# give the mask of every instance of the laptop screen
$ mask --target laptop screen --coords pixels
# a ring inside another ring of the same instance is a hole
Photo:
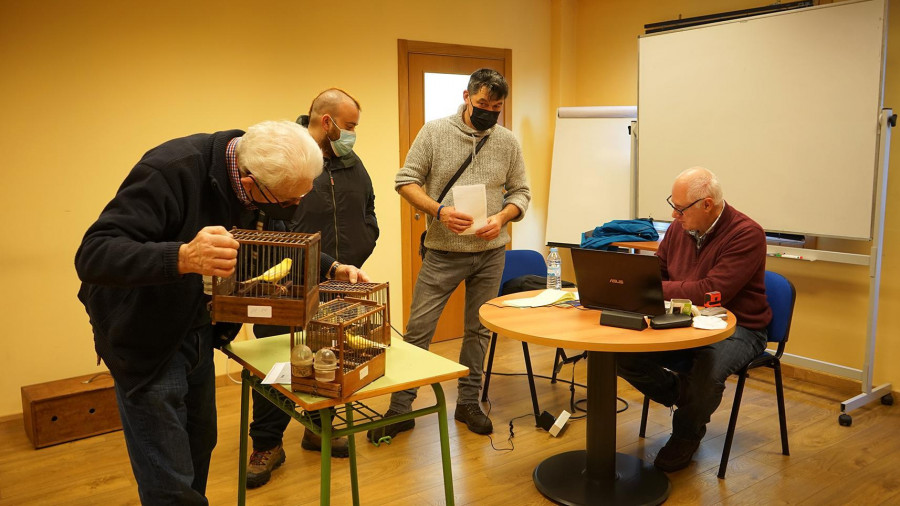
[[[622,253],[588,249],[573,248],[571,251],[580,301],[582,306],[593,309],[611,309],[652,316],[664,314],[665,310],[662,292],[662,284],[659,260],[655,255],[649,255]]]

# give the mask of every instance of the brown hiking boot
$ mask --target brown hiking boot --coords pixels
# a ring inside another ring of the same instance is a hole
[[[491,421],[488,416],[484,414],[477,402],[473,403],[457,404],[456,410],[454,416],[455,420],[465,423],[470,431],[480,435],[491,434],[493,430]]]
[[[321,451],[322,443],[321,436],[306,428],[300,445],[304,449],[314,451]],[[345,458],[349,457],[349,446],[347,437],[340,438],[331,438],[331,456],[337,458]]]
[[[264,451],[253,451],[250,457],[247,469],[247,481],[246,486],[251,489],[259,487],[267,483],[271,476],[271,472],[282,464],[286,459],[285,452],[280,444],[274,448]]]

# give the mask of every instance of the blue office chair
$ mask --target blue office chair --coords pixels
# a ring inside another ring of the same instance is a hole
[[[504,285],[509,281],[520,276],[531,275],[546,276],[547,269],[544,258],[539,252],[532,250],[506,250],[505,262],[498,296],[504,294]],[[522,344],[525,363],[528,377],[536,422],[540,413],[538,405],[528,344],[523,340]],[[482,401],[487,401],[493,361],[497,338],[497,333],[493,332],[490,342],[488,360],[484,373],[485,377],[482,395]]]
[[[787,456],[789,451],[780,358],[782,357],[789,335],[796,295],[795,289],[792,283],[782,275],[769,271],[765,271],[765,281],[767,301],[772,311],[772,319],[767,328],[768,334],[768,342],[778,344],[774,354],[767,349],[736,373],[738,378],[731,415],[727,431],[717,478],[724,479],[735,429],[745,382],[749,370],[763,366],[772,368],[774,371],[782,447],[782,453]],[[643,438],[645,434],[649,402],[649,398],[645,396],[639,434]]]

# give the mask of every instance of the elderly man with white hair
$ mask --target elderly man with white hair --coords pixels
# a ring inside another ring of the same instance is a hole
[[[85,234],[74,261],[82,284],[78,296],[86,308],[93,328],[95,348],[115,379],[115,388],[126,444],[143,504],[208,504],[205,493],[211,455],[217,438],[213,348],[235,336],[240,324],[211,324],[201,276],[229,276],[234,272],[239,244],[227,229],[253,227],[262,215],[289,218],[322,170],[322,151],[305,129],[291,121],[268,121],[250,127],[247,132],[232,130],[173,139],[148,151],[126,177],[117,192]],[[341,279],[356,279],[358,269],[344,265],[334,275]],[[320,270],[327,272],[335,261],[323,254]]]
[[[675,406],[672,435],[655,460],[655,466],[669,473],[688,466],[704,435],[711,415],[720,404],[728,376],[736,372],[764,349],[767,339],[766,328],[771,319],[771,312],[766,299],[764,278],[766,254],[765,232],[757,223],[724,201],[722,189],[715,175],[705,168],[695,167],[684,171],[676,178],[667,201],[672,208],[673,221],[658,248],[663,280],[663,294],[666,299],[687,298],[697,305],[703,305],[706,292],[720,291],[722,305],[736,315],[737,325],[732,336],[718,343],[686,350],[646,353],[624,353],[618,355],[618,374],[651,399],[667,406]],[[681,374],[670,370],[677,364],[688,367],[687,373]]]

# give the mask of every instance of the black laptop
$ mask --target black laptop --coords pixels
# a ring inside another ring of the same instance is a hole
[[[571,252],[580,302],[585,307],[593,309],[610,309],[643,315],[654,316],[666,313],[662,292],[662,284],[659,260],[655,255],[631,254],[588,249],[573,248]]]

